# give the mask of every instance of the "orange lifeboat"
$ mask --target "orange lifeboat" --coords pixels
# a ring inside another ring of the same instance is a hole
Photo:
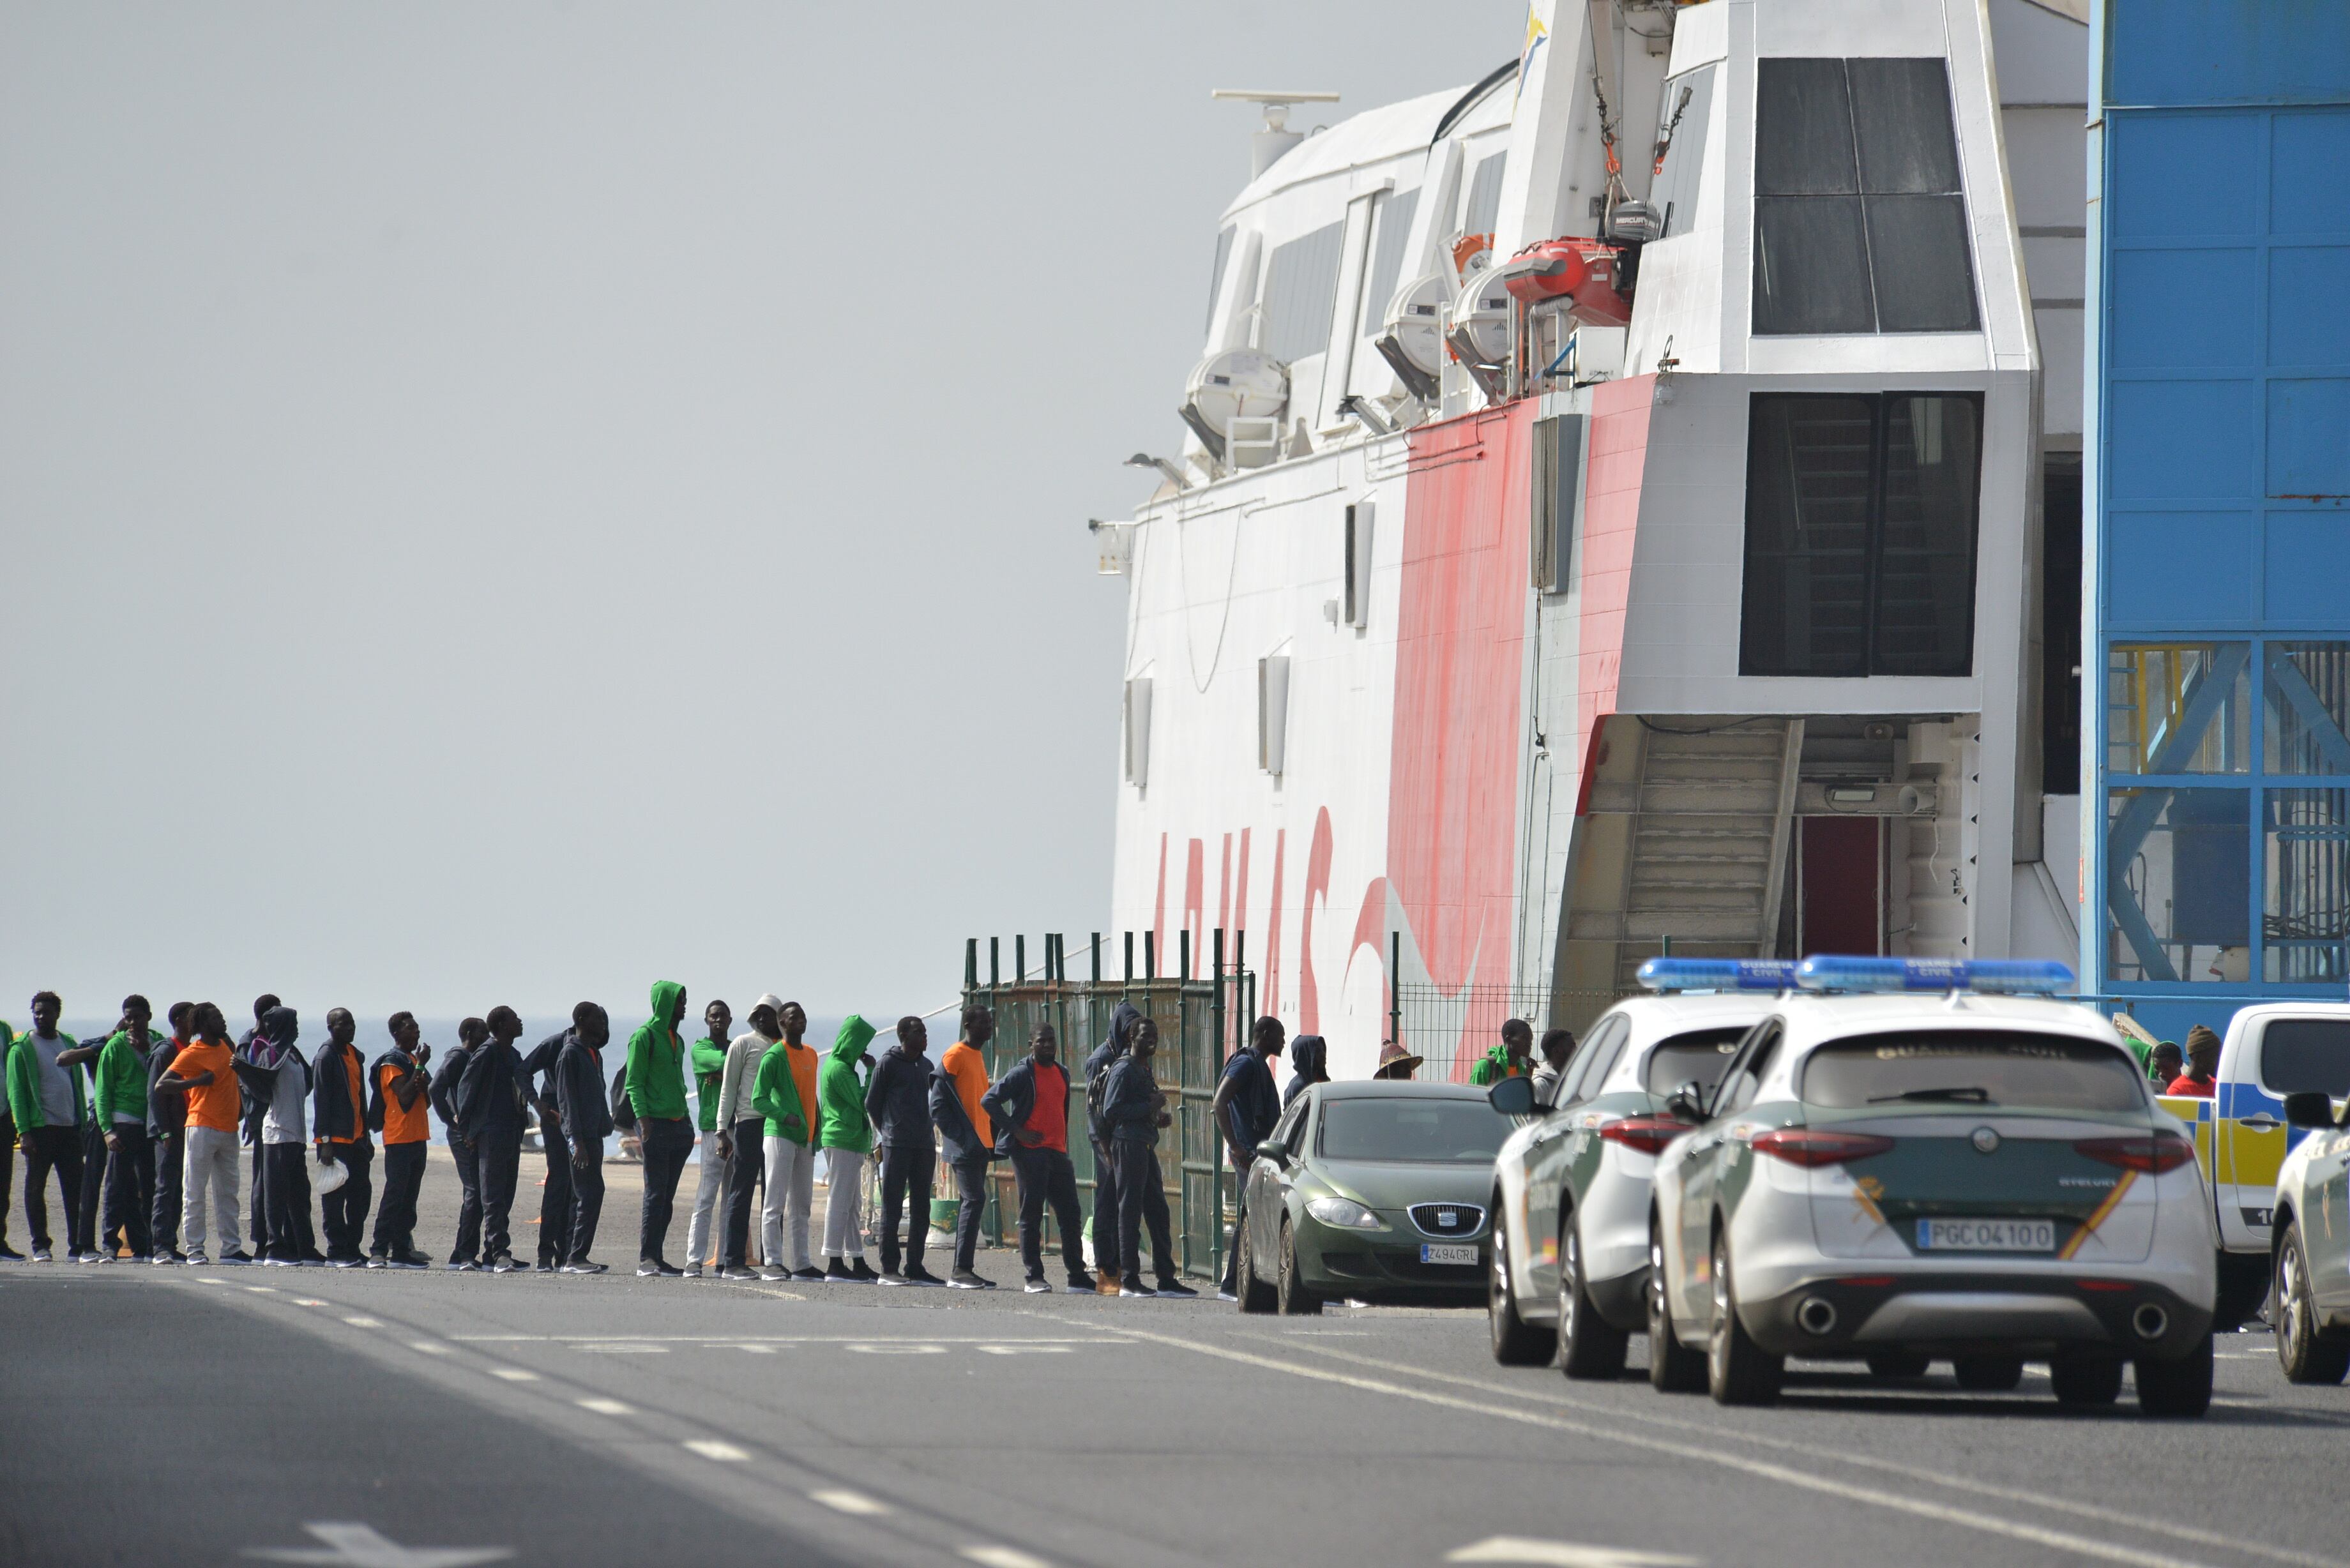
[[[1594,238],[1563,237],[1530,245],[1499,267],[1495,273],[1512,296],[1528,306],[1563,299],[1571,301],[1568,313],[1574,319],[1596,326],[1621,327],[1629,323],[1631,298],[1618,288],[1619,247]]]

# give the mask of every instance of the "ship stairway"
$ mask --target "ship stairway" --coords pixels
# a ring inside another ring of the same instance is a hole
[[[1636,991],[1638,965],[1667,950],[1682,956],[1770,957],[1776,946],[1805,727],[1802,719],[1772,717],[1743,720],[1617,720],[1609,735],[1638,740],[1637,776],[1596,784],[1584,830],[1603,831],[1617,848],[1587,869],[1603,874],[1579,877],[1565,936],[1593,959],[1593,945],[1613,948],[1606,971],[1618,996]]]

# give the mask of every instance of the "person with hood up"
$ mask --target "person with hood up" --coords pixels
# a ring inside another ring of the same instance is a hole
[[[1086,1270],[1082,1248],[1082,1223],[1073,1163],[1066,1152],[1071,1078],[1058,1061],[1057,1033],[1050,1024],[1039,1023],[1033,1035],[1031,1052],[990,1089],[982,1102],[994,1130],[997,1149],[1013,1162],[1019,1196],[1019,1238],[1026,1293],[1050,1293],[1042,1261],[1042,1216],[1048,1201],[1058,1225],[1068,1286],[1072,1292],[1093,1293],[1097,1281]]]
[[[684,1272],[668,1262],[662,1253],[673,1212],[675,1190],[694,1142],[694,1127],[688,1119],[684,1067],[686,1046],[678,1032],[689,1000],[683,985],[662,980],[650,986],[650,1018],[632,1033],[626,1052],[625,1091],[638,1125],[642,1160],[643,1186],[638,1274],[647,1277],[680,1278]]]
[[[335,1007],[327,1015],[328,1038],[311,1063],[313,1083],[312,1127],[321,1159],[341,1166],[345,1179],[321,1199],[321,1227],[326,1233],[328,1263],[339,1269],[364,1266],[364,1231],[371,1202],[374,1147],[368,1124],[364,1064],[355,1044],[356,1021],[348,1010]]]
[[[1094,1157],[1095,1187],[1092,1231],[1097,1290],[1115,1295],[1122,1274],[1118,1246],[1120,1201],[1117,1163],[1101,1115],[1110,1071],[1128,1054],[1133,1032],[1143,1020],[1138,1009],[1122,1001],[1114,1012],[1107,1035],[1088,1056],[1086,1064],[1087,1132]]]
[[[188,1261],[179,1247],[187,1110],[184,1093],[161,1090],[158,1084],[181,1052],[193,1043],[195,1003],[178,1002],[166,1013],[172,1034],[147,1056],[149,1132],[156,1175],[151,1229],[152,1262],[160,1265],[178,1265]]]
[[[382,1132],[383,1191],[370,1242],[369,1267],[411,1270],[430,1267],[430,1259],[416,1250],[413,1239],[418,1200],[429,1147],[430,1046],[421,1043],[421,1032],[411,1012],[393,1013],[386,1024],[394,1044],[369,1065],[369,1126]]]
[[[765,1194],[762,1218],[763,1278],[823,1281],[827,1274],[815,1267],[808,1242],[813,1219],[813,1179],[820,1122],[817,1054],[804,1044],[807,1023],[804,1009],[795,1002],[782,1003],[775,1013],[782,1038],[767,1047],[757,1064],[750,1093],[750,1106],[764,1119],[758,1126]]]
[[[56,992],[44,991],[32,997],[32,1027],[8,1050],[5,1075],[7,1097],[26,1165],[25,1208],[34,1262],[48,1262],[52,1258],[45,1189],[54,1172],[68,1241],[68,1262],[78,1262],[88,1240],[82,1226],[80,1201],[83,1170],[81,1129],[88,1115],[80,1063],[98,1054],[97,1047],[84,1048],[57,1027],[63,1003]]]
[[[302,1266],[317,1257],[315,1233],[310,1222],[310,1190],[307,1168],[308,1105],[312,1089],[310,1066],[298,1047],[298,1018],[295,1010],[281,1003],[265,1010],[255,1035],[234,1064],[241,1083],[264,1107],[257,1150],[263,1162],[262,1197],[267,1208],[265,1266]]]
[[[825,1219],[826,1280],[832,1282],[873,1282],[879,1277],[866,1262],[859,1217],[863,1200],[863,1185],[873,1139],[858,1069],[876,1030],[859,1015],[851,1013],[841,1023],[834,1044],[819,1069],[817,1085],[818,1146],[827,1158],[827,1202]]]
[[[608,1014],[599,1004],[585,1001],[575,1005],[573,1027],[564,1037],[554,1074],[558,1130],[567,1147],[572,1203],[561,1268],[567,1274],[594,1274],[607,1272],[607,1265],[589,1259],[606,1189],[602,1171],[604,1144],[616,1127],[601,1054],[609,1038]]]
[[[714,1146],[723,1174],[723,1207],[718,1211],[719,1278],[744,1281],[762,1277],[749,1266],[750,1217],[766,1157],[765,1137],[769,1121],[753,1104],[763,1060],[783,1033],[778,1016],[785,1004],[772,993],[764,993],[751,1008],[745,1021],[751,1026],[728,1045],[715,1087],[707,1093],[705,1116],[713,1119],[716,1131],[702,1133],[705,1146]],[[775,1269],[779,1249],[763,1236],[763,1259],[770,1265],[770,1277],[782,1277]]]
[[[865,1108],[882,1145],[880,1283],[891,1285],[939,1285],[944,1283],[923,1267],[930,1199],[935,1170],[935,1131],[931,1116],[929,1090],[934,1066],[926,1057],[927,1028],[920,1018],[908,1014],[898,1022],[896,1044],[878,1062],[866,1091]],[[899,1226],[902,1214],[909,1219],[904,1244],[905,1267],[900,1271]]]
[[[1127,1054],[1110,1068],[1101,1117],[1115,1153],[1119,1193],[1118,1254],[1125,1267],[1118,1294],[1123,1297],[1193,1297],[1198,1293],[1180,1282],[1170,1235],[1170,1219],[1156,1150],[1159,1130],[1171,1123],[1165,1095],[1156,1083],[1152,1064],[1159,1042],[1156,1022],[1145,1016],[1136,1026]],[[1148,1224],[1159,1282],[1156,1291],[1143,1283],[1140,1272],[1140,1231]]]
[[[517,1184],[525,1106],[539,1106],[515,1042],[523,1031],[518,1014],[511,1007],[498,1006],[485,1016],[489,1038],[473,1053],[455,1095],[459,1132],[474,1152],[482,1216],[484,1268],[497,1274],[519,1272],[522,1267],[511,1254],[510,1230],[513,1201]]]
[[[987,1194],[987,1168],[993,1155],[993,1133],[982,1102],[990,1085],[983,1051],[994,1033],[993,1013],[985,1005],[974,1004],[963,1012],[963,1039],[948,1047],[935,1067],[929,1091],[930,1113],[949,1168],[954,1172],[959,1199],[955,1254],[948,1282],[952,1288],[993,1289],[994,1283],[975,1273],[975,1251]]]
[[[699,1156],[695,1200],[689,1219],[686,1276],[700,1277],[710,1260],[714,1218],[726,1171],[722,1136],[725,1127],[718,1118],[723,1069],[731,1048],[729,1035],[733,1021],[731,1008],[722,1000],[713,1000],[705,1007],[706,1037],[696,1039],[690,1047],[697,1116]]]
[[[453,1272],[477,1272],[482,1224],[482,1198],[476,1147],[460,1132],[458,1092],[473,1056],[487,1041],[488,1026],[481,1017],[468,1017],[458,1025],[458,1045],[450,1051],[432,1082],[431,1105],[443,1123],[446,1139],[461,1184],[461,1199],[455,1240],[447,1267]]]
[[[1225,1272],[1219,1288],[1219,1300],[1238,1301],[1237,1266],[1242,1229],[1247,1222],[1245,1204],[1247,1179],[1256,1147],[1269,1137],[1289,1100],[1312,1084],[1328,1080],[1322,1067],[1326,1042],[1318,1035],[1300,1035],[1295,1043],[1292,1078],[1287,1096],[1275,1090],[1271,1063],[1284,1049],[1284,1027],[1276,1017],[1261,1016],[1252,1029],[1250,1043],[1227,1061],[1211,1103],[1211,1118],[1229,1150],[1240,1199],[1225,1252]]]
[[[1504,1078],[1529,1075],[1533,1045],[1531,1025],[1524,1019],[1512,1018],[1503,1023],[1501,1033],[1503,1043],[1491,1050],[1471,1067],[1471,1083],[1480,1086],[1487,1086]]]
[[[1326,1038],[1316,1034],[1300,1034],[1290,1043],[1292,1075],[1281,1092],[1279,1106],[1284,1110],[1310,1086],[1332,1081],[1327,1067],[1327,1050]]]
[[[562,1130],[557,1068],[562,1050],[573,1031],[566,1028],[543,1038],[523,1059],[522,1072],[527,1097],[538,1107],[540,1141],[545,1162],[535,1272],[544,1273],[558,1272],[567,1260],[577,1197],[573,1188],[571,1147]]]
[[[133,1262],[149,1262],[153,1251],[151,1222],[156,1176],[154,1145],[151,1136],[150,1062],[160,1044],[149,1030],[151,1009],[145,997],[133,994],[123,1001],[122,1025],[101,1046],[95,1068],[94,1124],[101,1130],[106,1156],[104,1191],[105,1236],[126,1238]]]

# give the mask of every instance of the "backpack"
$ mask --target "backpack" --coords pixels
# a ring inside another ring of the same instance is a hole
[[[637,1129],[637,1118],[627,1093],[626,1083],[626,1065],[616,1070],[612,1082],[610,1096],[612,1117],[616,1129],[623,1133],[634,1133]]]

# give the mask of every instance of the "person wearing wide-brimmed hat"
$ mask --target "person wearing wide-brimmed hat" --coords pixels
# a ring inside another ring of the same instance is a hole
[[[1377,1079],[1408,1081],[1412,1079],[1416,1071],[1423,1063],[1423,1057],[1409,1053],[1402,1044],[1391,1041],[1383,1044],[1373,1077]]]

